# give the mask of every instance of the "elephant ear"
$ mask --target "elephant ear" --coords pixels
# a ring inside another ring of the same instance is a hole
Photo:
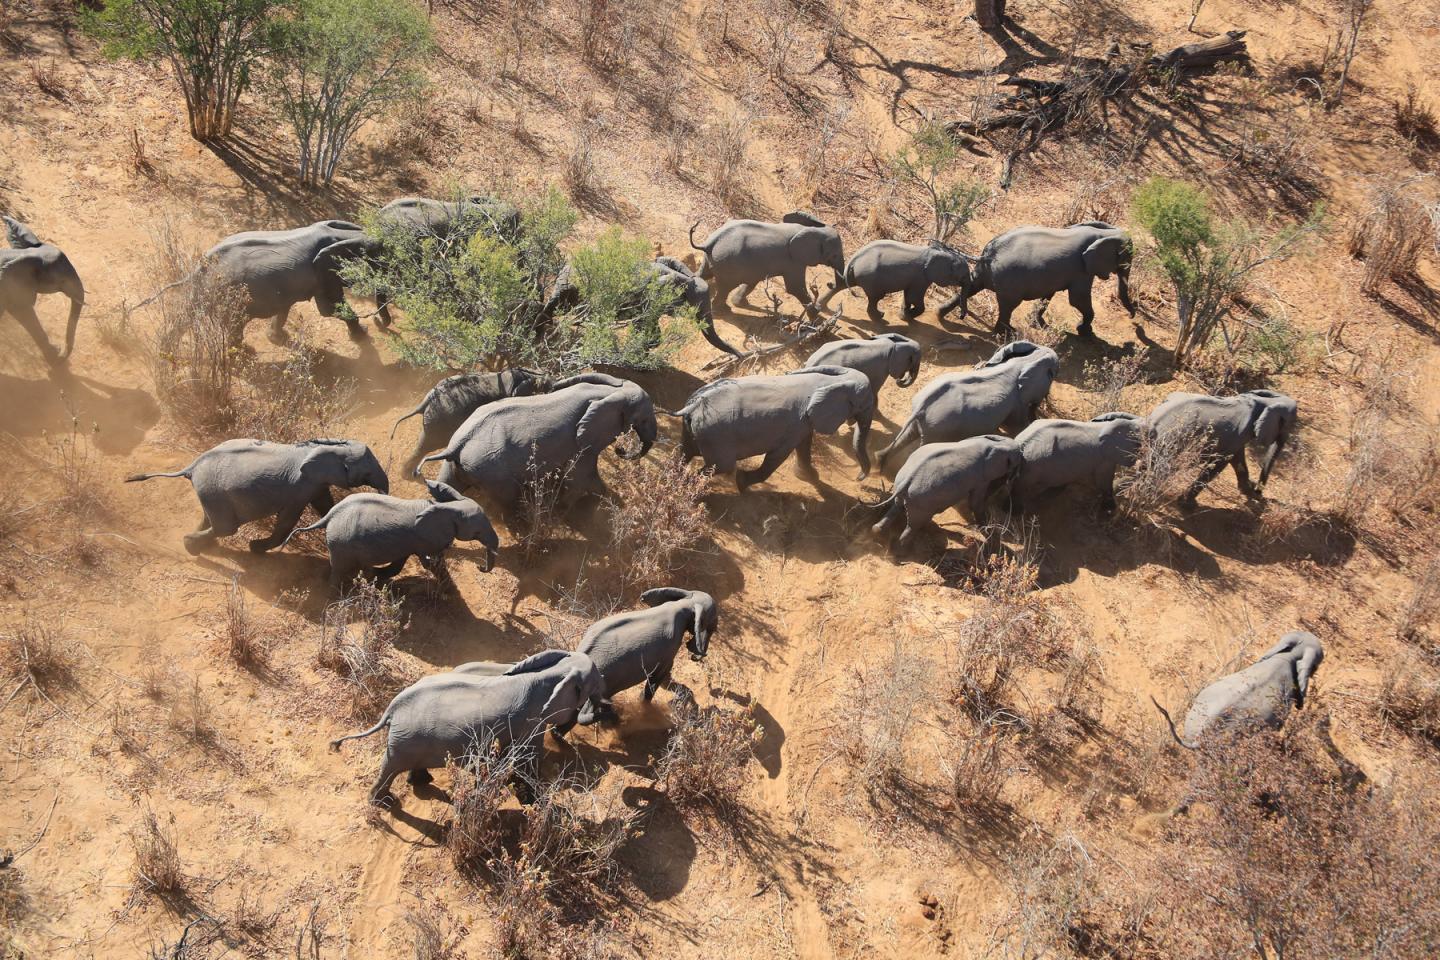
[[[542,672],[553,667],[574,655],[571,651],[557,650],[547,650],[528,657],[504,671],[504,675],[511,676]]]
[[[852,386],[848,381],[838,379],[822,384],[812,393],[806,408],[805,415],[816,432],[828,434],[837,432],[850,416],[850,393]]]
[[[6,227],[7,237],[11,247],[17,249],[24,249],[38,247],[43,245],[36,234],[26,225],[8,216],[4,216],[3,219]]]
[[[641,594],[640,600],[648,606],[654,607],[664,603],[687,599],[691,596],[691,591],[674,587],[660,587],[650,589]]]
[[[1081,255],[1087,271],[1093,278],[1106,279],[1119,268],[1127,240],[1123,236],[1113,235],[1098,238],[1090,244]]]
[[[435,480],[431,480],[427,478],[424,482],[431,497],[437,503],[456,502],[466,499],[460,492],[448,484]]]
[[[606,396],[591,402],[576,425],[576,440],[579,450],[600,449],[612,443],[623,431],[625,411],[630,401],[624,389],[616,389]]]

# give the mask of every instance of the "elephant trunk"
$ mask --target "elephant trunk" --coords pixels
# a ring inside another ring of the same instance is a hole
[[[1136,309],[1130,297],[1129,286],[1130,265],[1126,263],[1117,268],[1118,295],[1122,305],[1127,311],[1130,317],[1135,317]]]
[[[1261,487],[1265,486],[1275,461],[1286,442],[1287,434],[1283,431],[1278,434],[1276,438],[1266,451],[1261,464],[1260,483]]]
[[[870,459],[868,453],[868,440],[872,419],[871,413],[867,412],[856,419],[856,424],[852,437],[852,445],[856,460],[860,467],[860,471],[856,480],[861,480],[867,477],[871,468]]]

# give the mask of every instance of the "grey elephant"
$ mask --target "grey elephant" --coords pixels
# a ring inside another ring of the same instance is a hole
[[[292,530],[285,543],[299,534],[319,529],[325,530],[333,587],[343,589],[358,572],[375,569],[378,582],[385,582],[399,573],[411,556],[419,557],[429,570],[438,570],[445,551],[457,540],[480,542],[485,548],[484,572],[491,569],[499,544],[497,534],[480,505],[443,483],[426,481],[430,499],[403,499],[381,494],[354,494],[343,499],[315,523]]]
[[[550,383],[542,373],[521,368],[491,372],[460,374],[443,379],[431,389],[414,409],[397,420],[390,434],[392,439],[399,424],[414,416],[422,415],[422,430],[414,448],[402,467],[402,474],[410,476],[424,455],[446,445],[455,432],[474,412],[487,404],[509,397],[530,396],[546,392]]]
[[[375,213],[374,222],[383,231],[387,229],[402,229],[419,234],[448,237],[457,226],[474,223],[504,237],[514,237],[520,231],[521,213],[513,204],[485,195],[473,195],[453,200],[440,200],[418,197],[405,197],[389,202]]]
[[[79,318],[85,299],[84,287],[75,268],[64,252],[52,244],[42,243],[29,227],[8,216],[3,216],[10,248],[0,248],[0,315],[12,315],[40,349],[47,362],[53,366],[63,363],[72,352]],[[34,308],[39,294],[63,293],[70,301],[64,348],[57,351],[48,339]]]
[[[941,320],[957,306],[961,307],[961,320],[965,315],[965,304],[972,285],[971,269],[964,254],[938,241],[922,245],[909,244],[891,240],[877,240],[867,244],[854,254],[844,266],[843,281],[847,288],[862,290],[867,298],[867,315],[878,324],[885,319],[879,308],[880,298],[893,293],[903,293],[902,322],[910,322],[925,312],[927,291],[933,285],[959,288],[959,293],[944,304],[940,312]],[[820,308],[824,310],[836,289],[821,298]]]
[[[1114,479],[1117,469],[1133,466],[1139,454],[1145,430],[1144,421],[1131,413],[1111,412],[1102,414],[1089,421],[1045,419],[1035,421],[1015,438],[1024,455],[1024,462],[1012,491],[1011,506],[1017,513],[1037,497],[1047,492],[1075,485],[1087,486],[1100,491],[1103,511],[1110,512],[1115,506]]]
[[[1046,399],[1058,371],[1059,359],[1053,350],[1025,341],[1017,341],[1007,344],[972,371],[943,375],[928,383],[912,400],[912,414],[889,445],[878,454],[882,470],[892,456],[916,443],[952,442],[994,431],[1001,427],[1016,435],[1034,420],[1039,404]]]
[[[560,505],[567,508],[587,494],[603,495],[606,489],[598,473],[598,456],[632,428],[640,439],[639,447],[618,453],[623,459],[637,459],[648,453],[659,434],[652,399],[637,383],[591,372],[557,382],[552,392],[540,396],[507,398],[478,409],[457,430],[445,449],[427,457],[421,462],[444,462],[438,479],[460,490],[478,489],[494,505],[510,516],[521,501],[528,482],[563,471]]]
[[[728,303],[732,291],[738,291],[736,302],[744,302],[755,285],[770,277],[781,277],[788,293],[802,304],[811,316],[818,312],[806,284],[807,269],[813,266],[829,266],[834,274],[833,287],[844,286],[845,259],[842,239],[836,229],[805,213],[793,212],[785,215],[779,224],[750,220],[731,220],[719,227],[700,244],[695,243],[694,232],[698,222],[690,228],[690,245],[705,254],[701,276],[710,283],[712,300]]]
[[[215,271],[216,276],[244,292],[244,312],[248,318],[271,317],[270,338],[277,342],[283,341],[289,312],[296,304],[311,298],[321,316],[332,317],[346,300],[341,269],[347,262],[378,253],[381,241],[368,237],[359,225],[345,221],[328,220],[289,230],[253,231],[231,235],[207,251],[197,271],[165,287],[141,304],[149,303],[170,289],[193,280],[201,271]],[[352,311],[343,315],[352,338],[364,337],[364,332]],[[232,333],[238,339],[244,332],[238,329]]]
[[[694,309],[703,335],[712,346],[732,355],[739,356],[741,352],[721,338],[715,328],[709,284],[676,257],[660,256],[646,266],[644,275],[637,280],[637,286],[658,280],[674,291],[668,310],[683,303]],[[542,310],[542,321],[548,324],[556,317],[574,308],[580,301],[580,290],[575,281],[573,267],[568,262],[561,270],[552,285]],[[659,343],[657,330],[654,343]]]
[[[1172,393],[1146,417],[1147,434],[1152,447],[1179,449],[1192,444],[1197,447],[1203,464],[1202,471],[1182,499],[1183,506],[1193,507],[1200,492],[1229,464],[1233,467],[1241,493],[1250,498],[1260,499],[1276,459],[1294,427],[1298,412],[1297,402],[1289,396],[1269,390],[1256,390],[1225,398],[1179,392]],[[1259,485],[1251,483],[1246,458],[1246,449],[1252,442],[1263,449]]]
[[[972,284],[942,308],[942,315],[957,302],[964,317],[967,296],[986,290],[994,291],[997,303],[996,332],[1011,330],[1011,314],[1022,302],[1036,300],[1047,302],[1056,292],[1068,291],[1070,303],[1082,315],[1078,331],[1083,336],[1093,335],[1092,287],[1095,280],[1116,275],[1121,303],[1133,318],[1135,310],[1129,296],[1128,282],[1134,246],[1127,232],[1101,221],[1090,221],[1059,229],[1036,226],[1018,226],[990,240],[974,263]]]
[[[1014,480],[1024,461],[1020,445],[1013,439],[997,435],[983,435],[954,442],[929,443],[921,446],[906,462],[897,475],[894,488],[890,496],[873,507],[884,514],[871,530],[876,536],[886,540],[899,522],[904,521],[903,529],[894,545],[898,551],[908,548],[917,532],[932,525],[934,516],[953,506],[965,505],[977,526],[986,524],[988,500]]]
[[[741,492],[769,477],[794,452],[797,456],[801,474],[812,481],[819,480],[811,459],[813,435],[836,433],[847,421],[856,424],[851,441],[862,479],[868,474],[870,463],[866,447],[876,402],[868,380],[862,372],[841,367],[820,367],[797,370],[781,376],[755,376],[718,380],[696,391],[674,415],[682,419],[682,453],[687,460],[699,456],[719,473],[736,472],[736,485]],[[737,470],[737,461],[762,454],[765,460],[755,470]]]
[[[1172,734],[1180,745],[1194,750],[1205,734],[1247,728],[1280,728],[1293,708],[1302,709],[1312,676],[1325,657],[1320,639],[1308,632],[1298,631],[1289,633],[1251,665],[1216,681],[1197,694],[1184,720],[1182,737],[1165,709],[1152,699],[1165,718]]]
[[[323,517],[335,505],[329,487],[353,488],[365,485],[388,494],[388,477],[370,448],[359,441],[321,439],[285,444],[253,439],[237,439],[223,442],[198,456],[190,465],[178,471],[131,475],[125,482],[135,482],[158,478],[189,478],[204,512],[199,529],[185,536],[184,547],[193,555],[212,545],[218,538],[233,535],[243,524],[271,516],[277,517],[271,536],[250,541],[250,550],[263,553],[286,541],[308,505]]]
[[[919,343],[912,339],[893,333],[883,333],[867,339],[856,339],[836,341],[823,346],[810,355],[805,362],[804,367],[837,366],[857,370],[866,375],[876,399],[888,376],[893,377],[899,387],[909,387],[914,383],[920,369],[921,351]]]
[[[522,800],[528,799],[527,779],[533,780],[539,771],[541,740],[548,726],[561,738],[576,723],[581,708],[603,688],[600,673],[588,656],[568,651],[550,650],[527,658],[497,677],[448,672],[424,678],[397,694],[374,727],[330,741],[331,750],[339,750],[341,743],[387,730],[387,748],[377,779],[370,792],[370,802],[382,806],[394,801],[389,788],[396,776],[408,770],[411,784],[426,784],[433,778],[428,771],[445,766],[447,762],[474,763],[507,751],[515,760],[520,777],[516,785]]]

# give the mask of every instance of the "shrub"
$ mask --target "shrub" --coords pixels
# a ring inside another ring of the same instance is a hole
[[[1175,365],[1180,368],[1218,333],[1229,343],[1232,339],[1225,324],[1236,298],[1248,291],[1251,274],[1263,264],[1285,258],[1295,252],[1302,240],[1320,229],[1319,208],[1304,223],[1267,236],[1247,224],[1216,225],[1206,195],[1194,186],[1156,176],[1138,189],[1133,200],[1134,218],[1150,232],[1154,244],[1151,256],[1175,288],[1179,326],[1174,354]]]
[[[370,720],[378,716],[407,677],[394,649],[394,643],[406,626],[401,600],[392,596],[386,587],[377,586],[367,580],[359,580],[350,594],[326,608],[317,660],[321,666],[336,671],[345,682],[348,691],[346,711],[351,718]]]
[[[185,879],[181,870],[181,863],[175,834],[173,813],[169,818],[168,824],[162,824],[152,808],[147,805],[144,809],[138,824],[132,827],[129,834],[135,856],[135,877],[137,884],[144,892],[165,895],[175,894],[183,891]]]
[[[1350,256],[1364,260],[1364,274],[1361,284],[1362,292],[1374,293],[1384,281],[1414,275],[1421,256],[1432,243],[1433,229],[1429,212],[1412,189],[1414,179],[1393,183],[1377,184],[1371,189],[1367,206],[1351,225],[1348,243]]]
[[[710,474],[686,462],[678,453],[657,463],[646,460],[624,461],[610,486],[614,496],[605,504],[611,520],[611,544],[621,554],[626,584],[660,584],[683,565],[686,555],[693,553],[710,532],[709,517],[701,501],[708,485]]]
[[[269,31],[283,0],[109,0],[103,5],[88,6],[81,14],[85,28],[103,40],[108,55],[140,58],[158,54],[168,60],[185,98],[191,134],[200,141],[217,140],[230,134],[236,106],[266,50]]]
[[[946,243],[969,222],[993,197],[992,191],[982,184],[965,179],[959,175],[961,148],[944,123],[927,119],[911,136],[909,143],[890,157],[889,164],[892,177],[923,197],[931,215],[930,238]]]
[[[753,745],[763,733],[749,712],[728,711],[713,707],[698,709],[686,694],[678,693],[672,704],[673,728],[664,753],[656,765],[657,782],[671,801],[681,807],[704,807],[721,814],[735,808],[744,780],[746,767],[753,756]]]

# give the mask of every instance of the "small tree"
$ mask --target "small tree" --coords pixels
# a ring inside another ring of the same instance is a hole
[[[191,135],[200,141],[221,139],[231,131],[237,101],[247,87],[256,63],[266,51],[268,28],[281,0],[109,0],[101,10],[84,10],[82,23],[88,31],[103,40],[108,55],[135,58],[161,54],[168,60],[185,97]]]
[[[432,46],[431,28],[423,12],[408,0],[301,0],[297,13],[278,28],[274,67],[267,85],[295,133],[299,151],[299,179],[310,186],[330,184],[344,150],[360,127],[398,104],[416,99],[425,81],[418,67]]]
[[[1174,355],[1175,366],[1182,367],[1196,350],[1207,345],[1218,330],[1229,347],[1232,338],[1224,325],[1235,299],[1247,290],[1252,272],[1266,262],[1283,259],[1292,254],[1304,238],[1320,229],[1319,209],[1303,223],[1267,237],[1249,224],[1215,225],[1205,193],[1191,185],[1156,176],[1137,190],[1133,202],[1135,218],[1149,231],[1154,241],[1152,256],[1175,288],[1179,327]]]
[[[992,197],[991,189],[981,184],[959,177],[957,170],[961,149],[942,122],[927,120],[912,135],[910,143],[890,158],[891,170],[896,179],[921,193],[930,207],[932,216],[931,238],[945,243],[967,224]]]

